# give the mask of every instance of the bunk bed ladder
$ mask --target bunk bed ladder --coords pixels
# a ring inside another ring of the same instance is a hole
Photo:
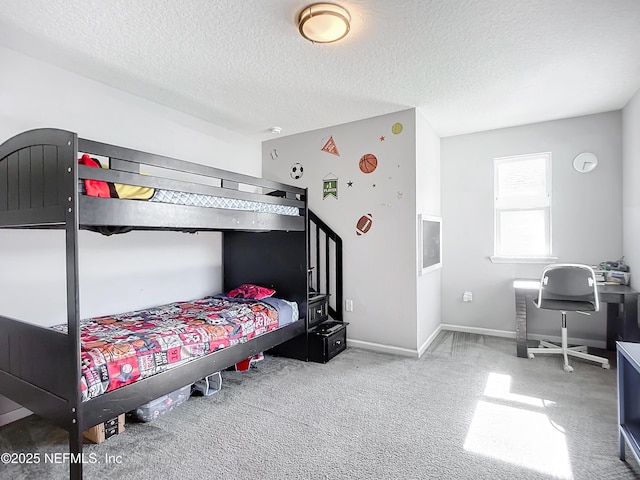
[[[343,321],[343,254],[341,237],[313,212],[309,209],[308,214],[309,249],[309,291],[329,294],[328,308],[330,317],[338,321]]]

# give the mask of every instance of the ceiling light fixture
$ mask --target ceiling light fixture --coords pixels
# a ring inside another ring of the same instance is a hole
[[[298,25],[301,36],[314,43],[329,43],[337,41],[345,37],[349,33],[351,17],[347,10],[337,5],[329,3],[318,3],[306,7],[300,14],[298,20]]]

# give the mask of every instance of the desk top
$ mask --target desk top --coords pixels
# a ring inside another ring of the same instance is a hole
[[[620,285],[602,284],[598,283],[597,288],[599,294],[637,295],[639,296],[640,292],[633,290],[630,286]],[[518,279],[514,279],[513,284],[513,288],[520,290],[539,290],[540,279],[520,278]]]
[[[603,284],[605,285],[598,284],[598,292],[601,293],[619,294],[626,295],[639,295],[640,292],[633,290],[630,286],[622,285],[617,285]]]
[[[624,342],[618,341],[616,343],[618,351],[619,351],[633,363],[636,370],[640,370],[640,343]]]

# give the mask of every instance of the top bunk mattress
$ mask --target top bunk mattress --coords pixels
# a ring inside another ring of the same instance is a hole
[[[245,200],[193,193],[165,190],[157,190],[148,201],[174,204],[179,205],[238,210],[294,216],[300,215],[299,208],[291,206],[274,204]]]
[[[191,301],[179,302],[132,312],[81,320],[80,329],[82,373],[81,378],[82,401],[86,401],[105,393],[183,364],[221,349],[242,343],[298,320],[299,312],[296,303],[272,297],[256,300],[215,295]],[[67,324],[51,327],[62,332],[67,332]]]

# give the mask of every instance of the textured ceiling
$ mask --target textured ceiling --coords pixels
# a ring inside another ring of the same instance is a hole
[[[330,126],[417,106],[440,136],[445,136],[620,109],[640,87],[640,0],[335,0],[352,13],[352,29],[348,37],[338,44],[314,45],[305,40],[297,33],[296,16],[310,2],[292,0],[4,0],[0,1],[0,44],[104,83],[252,137],[267,138],[269,126],[280,126],[284,135]]]

